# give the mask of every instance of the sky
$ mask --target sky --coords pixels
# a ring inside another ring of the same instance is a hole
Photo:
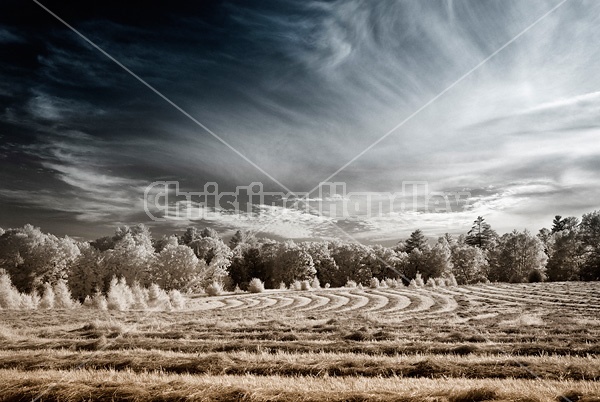
[[[600,2],[593,0],[443,0],[319,1],[309,0],[160,2],[144,5],[108,1],[95,4],[40,0],[42,4],[144,81],[146,86],[33,1],[6,1],[0,7],[0,228],[15,227],[30,223],[46,231],[90,239],[111,233],[117,225],[145,223],[159,234],[194,226],[211,226],[226,235],[239,228],[275,238],[352,240],[393,244],[420,227],[428,236],[466,232],[480,214],[500,233],[516,229],[533,231],[550,226],[554,215],[575,216],[598,209],[600,196]],[[345,195],[310,193],[309,208],[284,208],[276,195],[240,214],[225,206],[172,196],[163,211],[202,209],[206,215],[173,217],[155,210],[156,221],[145,212],[146,189],[156,181],[178,181],[180,191],[202,192],[206,183],[217,183],[219,191],[235,192],[237,187],[260,183],[267,192],[308,192],[324,181],[345,183],[347,193],[400,194],[393,208],[374,215],[363,204],[344,217],[330,213],[331,204],[341,210]],[[425,196],[458,193],[470,195],[448,209],[437,210],[425,202]],[[416,203],[406,189],[415,181],[421,184]]]

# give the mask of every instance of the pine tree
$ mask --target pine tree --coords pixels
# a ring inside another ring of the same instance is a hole
[[[238,229],[235,234],[232,237],[229,242],[229,248],[233,250],[244,241],[244,237],[242,232]]]
[[[423,250],[426,244],[427,244],[427,240],[423,233],[420,229],[418,229],[411,233],[410,237],[405,241],[405,246],[404,250],[408,255],[415,249]]]
[[[472,227],[467,234],[465,242],[470,245],[480,247],[478,248],[487,249],[493,240],[497,236],[496,232],[492,230],[490,225],[486,222],[484,218],[479,215],[474,222]]]

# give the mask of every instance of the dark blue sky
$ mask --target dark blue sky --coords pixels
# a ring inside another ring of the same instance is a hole
[[[276,1],[235,1],[161,2],[143,6],[126,2],[72,3],[46,0],[42,3],[291,190],[307,192],[558,4],[560,1],[456,0],[408,1]],[[466,230],[476,215],[484,215],[499,231],[527,227],[533,230],[549,224],[554,214],[577,215],[599,207],[600,123],[600,3],[592,0],[569,0],[376,146],[339,173],[333,180],[346,182],[351,191],[400,192],[404,180],[428,181],[431,191],[466,189],[473,193],[470,211],[441,214],[394,214],[344,225],[360,240],[396,239],[421,226],[431,234]],[[48,231],[87,237],[108,233],[117,224],[149,221],[141,204],[145,187],[155,180],[178,180],[184,189],[200,191],[208,180],[228,190],[257,181],[273,192],[281,188],[31,1],[4,1],[0,7],[0,227],[32,223]],[[328,218],[290,212],[264,231],[282,237],[338,236],[327,224]],[[207,223],[228,232],[235,227],[253,228],[279,213],[275,208],[263,208],[260,216],[241,220],[227,215]],[[158,231],[191,223],[183,220],[154,225]]]

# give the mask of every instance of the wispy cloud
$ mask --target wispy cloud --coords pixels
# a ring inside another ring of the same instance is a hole
[[[97,9],[94,16],[75,6],[66,15],[77,28],[294,191],[309,190],[558,3],[554,0],[366,2],[355,0],[282,2],[221,2],[187,6],[167,13],[125,5]],[[541,22],[407,124],[335,177],[356,191],[399,191],[406,180],[428,181],[431,190],[470,188],[473,194],[471,210],[448,213],[399,213],[372,219],[361,217],[337,223],[363,239],[399,237],[421,226],[430,233],[466,229],[478,213],[484,215],[500,230],[526,226],[536,230],[556,214],[578,214],[598,200],[600,91],[598,14],[600,2],[584,0],[568,2]],[[258,171],[180,116],[161,100],[68,31],[36,14],[22,30],[0,26],[0,42],[14,49],[1,75],[0,156],[3,197],[26,201],[39,189],[46,205],[90,221],[125,221],[144,218],[140,201],[144,185],[167,176],[194,190],[213,180],[225,189],[261,180],[269,190],[280,190]],[[281,218],[271,235],[295,237],[337,235],[328,225],[332,217],[307,216],[297,211]],[[223,214],[210,224],[253,228],[280,214],[276,207],[266,207],[244,220]]]

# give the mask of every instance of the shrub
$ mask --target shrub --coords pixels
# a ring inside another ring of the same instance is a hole
[[[311,286],[310,281],[306,280],[302,280],[300,284],[301,290],[304,291],[311,290]]]
[[[128,309],[132,307],[135,303],[135,298],[133,293],[131,289],[127,284],[124,278],[118,280],[114,276],[110,284],[106,299],[107,301],[107,306],[109,310],[123,311]]]
[[[534,283],[543,282],[544,280],[544,276],[541,271],[537,270],[533,270],[529,273],[528,278],[528,282],[530,283]]]
[[[454,287],[458,286],[457,280],[456,279],[454,275],[454,274],[450,273],[446,281],[447,282],[447,286],[451,286]]]
[[[321,287],[319,279],[315,277],[311,282],[310,285],[313,289],[320,289]]]
[[[435,284],[439,287],[444,287],[446,286],[446,282],[444,278],[435,278]]]
[[[401,282],[394,278],[391,279],[386,277],[385,282],[388,288],[396,288],[400,287]]]
[[[380,287],[383,288],[388,288],[387,282],[384,280],[383,279],[380,283]]]
[[[205,290],[208,295],[211,296],[217,296],[223,293],[223,287],[221,283],[216,281],[211,284],[207,286]]]
[[[140,286],[140,284],[136,282],[131,288],[132,295],[133,299],[132,308],[137,309],[145,309],[149,306],[147,305],[148,297],[148,290]]]
[[[409,282],[409,286],[407,286],[411,289],[417,289],[418,287],[415,279],[413,279]]]
[[[284,282],[280,282],[279,286],[279,290],[287,290],[287,287],[285,283]]]
[[[431,288],[435,288],[437,287],[434,278],[429,278],[427,281],[426,286]]]
[[[355,288],[357,287],[357,283],[356,282],[352,280],[348,280],[346,284],[345,285],[346,288]]]
[[[107,300],[107,309],[111,310],[122,311],[126,310],[129,306],[123,297],[118,288],[113,288],[109,290],[106,298]]]
[[[170,290],[168,294],[171,306],[175,309],[184,309],[186,304],[186,301],[184,297],[179,290],[173,289],[171,290]]]
[[[330,283],[326,283],[325,286],[326,289],[329,289],[330,287]]]
[[[21,295],[18,291],[13,285],[9,275],[6,271],[0,269],[0,308],[9,309],[15,309],[20,307],[21,301]]]
[[[28,294],[24,293],[20,295],[21,300],[20,301],[20,308],[33,310],[38,308],[40,301],[40,297],[38,293],[35,290]]]
[[[417,287],[423,287],[425,284],[423,279],[421,273],[417,272],[415,277],[414,279]]]
[[[237,294],[241,294],[245,292],[238,286],[240,285],[236,285],[234,289],[234,293]],[[249,289],[249,284],[248,287]]]
[[[52,309],[54,306],[55,297],[54,292],[52,286],[48,283],[44,283],[43,287],[43,291],[39,306],[44,309]]]
[[[54,298],[54,307],[60,309],[71,309],[75,307],[76,303],[73,299],[70,291],[65,280],[61,279],[53,286]]]
[[[302,290],[302,286],[300,282],[301,281],[296,280],[290,285],[290,289],[292,289],[296,291],[298,291]]]
[[[253,278],[250,282],[248,286],[248,291],[252,293],[260,293],[264,292],[265,289],[264,284],[261,280],[257,278]]]
[[[103,311],[108,309],[108,305],[106,297],[97,289],[92,296],[86,296],[84,302],[84,306],[97,309]]]
[[[161,308],[170,309],[170,300],[168,294],[156,284],[152,284],[148,290],[148,306],[154,308]]]
[[[375,277],[370,279],[369,286],[370,288],[375,289],[380,287],[380,283],[378,279],[378,278]]]
[[[357,289],[361,289],[362,290],[364,288],[362,283],[358,283],[357,288]]]

